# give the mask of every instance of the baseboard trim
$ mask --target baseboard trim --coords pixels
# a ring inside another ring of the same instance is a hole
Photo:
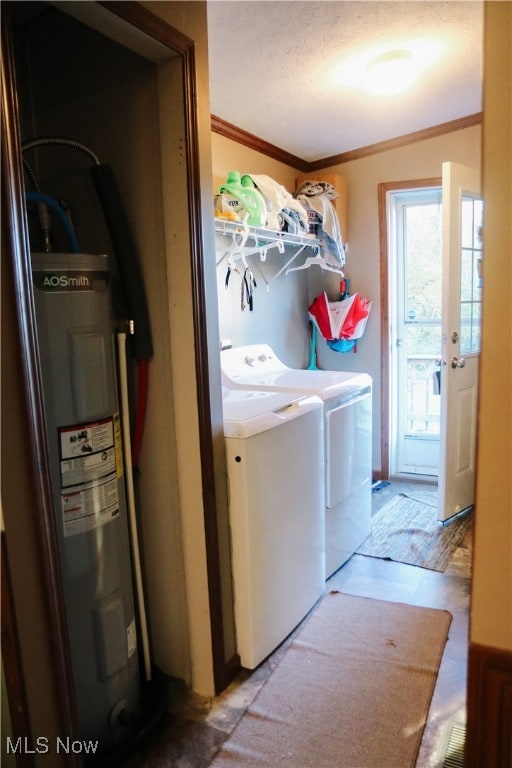
[[[512,720],[512,652],[471,643],[469,647],[468,674],[468,706],[465,763],[465,768],[512,768],[511,724]]]

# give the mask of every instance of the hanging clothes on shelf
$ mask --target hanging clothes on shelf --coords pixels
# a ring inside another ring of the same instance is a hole
[[[318,222],[318,228],[316,234],[320,242],[320,246],[323,256],[330,262],[334,261],[343,266],[345,262],[345,250],[342,239],[342,235],[337,215],[332,201],[338,197],[338,193],[332,185],[323,181],[307,180],[296,190],[295,197]]]
[[[249,266],[245,265],[245,269],[242,273],[232,260],[228,260],[227,270],[225,280],[225,288],[227,289],[229,285],[231,274],[234,273],[238,275],[240,279],[240,308],[243,312],[247,306],[252,313],[254,307],[254,301],[253,296],[254,290],[257,286],[253,273]]]
[[[257,286],[256,281],[250,267],[246,267],[243,278],[243,284],[245,288],[247,303],[248,308],[249,306],[249,311],[253,311],[254,307],[253,300],[253,294],[254,290]],[[245,307],[243,305],[243,299],[242,302],[242,311]]]
[[[241,185],[246,188],[256,188],[265,200],[267,220],[266,226],[277,231],[284,230],[297,235],[302,235],[308,233],[308,217],[307,212],[303,205],[282,185],[266,174],[244,174],[241,178]]]

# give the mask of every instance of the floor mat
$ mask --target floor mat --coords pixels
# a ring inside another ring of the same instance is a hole
[[[413,491],[401,492],[401,495],[406,497],[423,503],[433,508],[437,509],[438,505],[438,492],[435,490],[423,490],[419,489],[412,492]]]
[[[331,592],[316,608],[211,764],[211,768],[332,768],[414,768],[451,619],[450,613],[444,611]]]
[[[357,554],[401,562],[437,571],[444,571],[448,564],[454,551],[459,545],[471,525],[472,517],[471,512],[444,524],[437,520],[437,510],[425,501],[398,494],[372,517],[372,533],[359,548]]]

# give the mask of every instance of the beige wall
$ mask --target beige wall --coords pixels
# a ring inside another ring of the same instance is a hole
[[[168,336],[166,368],[172,379],[172,399],[163,397],[154,403],[153,424],[158,425],[158,411],[167,402],[172,408],[174,415],[174,447],[176,454],[178,507],[173,511],[178,515],[182,541],[183,572],[176,585],[179,591],[185,586],[185,603],[178,614],[169,612],[168,592],[173,589],[173,579],[162,578],[176,570],[171,563],[176,541],[166,536],[166,510],[161,505],[145,512],[155,517],[146,521],[152,530],[151,551],[146,550],[146,565],[154,596],[159,595],[159,610],[151,616],[158,639],[159,655],[163,668],[184,679],[201,693],[211,695],[214,689],[213,680],[208,592],[198,430],[194,349],[194,336],[188,229],[187,176],[177,171],[183,163],[183,138],[185,131],[181,105],[183,96],[181,90],[182,65],[180,59],[171,59],[158,69],[159,108],[162,174],[162,208],[166,259],[163,268],[161,290],[165,292],[164,313],[156,318],[155,326]],[[199,69],[206,64],[205,52],[206,8],[198,3],[157,3],[146,3],[149,10],[191,37],[197,36],[197,62]],[[185,641],[180,662],[182,667],[181,675],[165,647],[171,648],[172,639],[180,636]],[[152,455],[158,455],[158,435],[153,450],[149,447]],[[198,81],[204,80],[204,71],[200,71]],[[182,631],[188,623],[188,638]],[[164,633],[157,626],[165,626]]]
[[[287,188],[292,193],[295,188],[295,179],[298,174],[296,170],[263,154],[231,140],[216,133],[211,133],[212,155],[212,174],[215,181],[214,193],[218,191],[218,186],[226,180],[227,172],[231,170],[236,170],[242,173],[263,174],[268,175]]]
[[[512,164],[511,144],[512,134],[511,109],[512,78],[511,73],[512,3],[486,2],[485,29],[483,159],[483,190],[485,202],[484,227],[484,261],[482,351],[481,355],[476,510],[470,636],[471,642],[512,651],[512,384],[511,380],[512,358],[511,274],[512,270],[512,191],[511,186]]]
[[[216,273],[214,262],[215,242],[212,226],[213,212],[212,162],[210,135],[210,115],[206,2],[143,2],[152,13],[159,15],[194,41],[194,56],[196,68],[195,103],[197,114],[201,208],[202,242],[204,261],[205,304],[209,355],[208,362],[210,382],[210,410],[211,414],[217,514],[218,551],[220,566],[221,596],[224,627],[224,657],[228,662],[236,652],[233,611],[229,532],[227,508],[227,492],[220,376],[219,339],[217,308]],[[188,529],[187,561],[191,570],[189,613],[193,609],[193,622],[191,630],[195,638],[192,648],[192,676],[194,688],[203,693],[211,692],[211,679],[209,671],[211,656],[210,635],[205,629],[209,616],[205,602],[207,586],[204,581],[206,564],[204,559],[198,560],[192,555],[197,536],[197,527],[202,533],[205,521],[196,517]],[[179,354],[186,357],[190,364],[192,355],[181,339]],[[194,608],[197,597],[191,588],[198,580],[201,584],[200,598]],[[183,376],[184,395],[190,393],[190,382]],[[178,315],[180,298],[176,297],[176,313]],[[169,117],[173,115],[173,105],[169,104]],[[209,685],[199,684],[200,678]],[[172,174],[169,179],[172,193]],[[164,113],[160,119],[167,120]]]
[[[163,224],[167,256],[164,280],[167,287],[167,314],[160,318],[164,328],[170,329],[169,350],[174,406],[176,460],[178,476],[179,516],[182,537],[183,571],[186,599],[186,616],[166,613],[166,599],[161,587],[162,574],[170,571],[171,550],[165,555],[164,519],[152,527],[152,546],[157,558],[153,561],[149,552],[148,562],[154,564],[152,577],[154,595],[160,594],[158,615],[167,627],[163,633],[157,629],[161,658],[166,658],[165,643],[178,634],[189,646],[182,649],[181,673],[174,663],[168,670],[192,685],[201,694],[212,695],[214,691],[207,564],[199,446],[194,348],[194,332],[187,201],[187,186],[190,182],[185,173],[183,137],[186,129],[181,119],[181,63],[172,59],[158,69],[162,179]],[[213,197],[211,177],[210,124],[206,4],[202,2],[142,2],[147,9],[193,40],[196,71],[196,98],[201,186],[200,190],[203,225],[203,249],[205,253],[213,252],[213,233],[209,226],[213,216]],[[226,630],[225,653],[228,660],[235,651],[235,644],[232,614],[226,491],[218,349],[218,329],[214,264],[205,259],[206,311],[212,322],[208,324],[209,346],[215,352],[209,360],[211,383],[211,411],[213,418],[213,444],[218,515],[219,546],[221,553],[223,610]],[[188,624],[188,636],[183,631],[182,624]],[[173,590],[172,583],[167,582],[167,589]]]

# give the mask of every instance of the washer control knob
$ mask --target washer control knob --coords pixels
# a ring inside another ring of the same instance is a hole
[[[250,356],[246,356],[245,358],[245,362],[250,366],[253,366],[254,364],[254,357]]]
[[[263,363],[264,362],[267,360],[267,355],[264,353],[263,353],[258,356],[258,360]]]

